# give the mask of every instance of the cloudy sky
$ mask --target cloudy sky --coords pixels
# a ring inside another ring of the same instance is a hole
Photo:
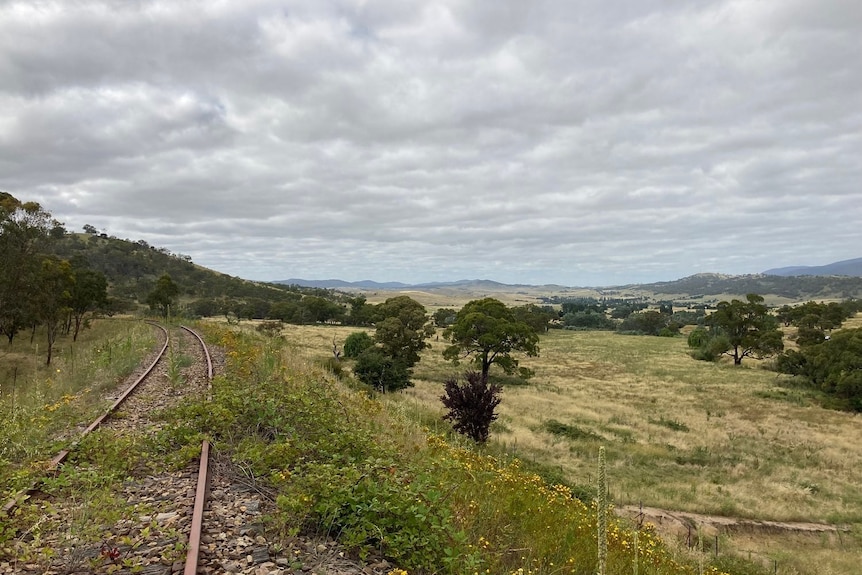
[[[784,265],[816,265],[862,256],[862,7],[858,0],[544,0],[303,0],[199,0],[0,1],[0,189],[42,205],[75,232],[87,223],[120,238],[143,239],[219,271],[251,279],[330,278],[415,282],[484,278],[512,283],[598,285],[670,280],[699,272],[753,273]]]

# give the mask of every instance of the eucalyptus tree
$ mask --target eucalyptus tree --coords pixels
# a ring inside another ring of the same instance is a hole
[[[537,356],[539,352],[538,343],[539,337],[534,328],[526,323],[517,320],[511,309],[495,298],[485,298],[468,302],[456,315],[454,323],[444,331],[444,337],[452,343],[443,351],[443,357],[456,364],[462,359],[470,358],[481,370],[481,377],[487,379],[491,365],[496,364],[507,374],[513,374],[520,364],[513,354],[521,353],[527,356]],[[521,369],[521,375],[528,375],[527,371]]]
[[[746,356],[761,359],[777,354],[783,350],[783,334],[779,328],[775,317],[770,314],[762,296],[755,294],[748,294],[745,301],[735,299],[729,302],[723,301],[718,304],[715,312],[706,318],[705,322],[717,333],[727,338],[727,344],[723,353],[733,358],[735,365],[739,365]]]
[[[9,193],[0,192],[0,329],[11,343],[18,332],[23,328],[34,323],[34,297],[38,295],[41,264],[51,239],[62,235],[64,231],[61,224],[56,220],[36,202],[21,202]]]

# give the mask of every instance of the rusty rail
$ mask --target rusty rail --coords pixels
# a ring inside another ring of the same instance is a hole
[[[184,575],[196,575],[200,556],[202,530],[203,532],[203,516],[207,502],[209,483],[209,463],[210,443],[205,439],[202,444],[196,492],[188,543],[186,561],[184,567]],[[208,393],[207,399],[211,401],[211,396],[213,373],[212,361],[207,347],[201,336],[191,329],[185,326],[179,326],[193,335],[201,344],[207,361]]]
[[[97,428],[125,401],[144,379],[148,377],[164,354],[170,342],[168,330],[164,327],[154,322],[146,321],[151,325],[160,329],[165,336],[165,342],[154,361],[145,370],[114,402],[107,410],[86,428],[78,439],[74,441],[70,448],[60,451],[49,463],[46,473],[55,472],[82,439]],[[31,487],[20,492],[14,496],[3,506],[2,511],[7,516],[18,504],[23,496],[33,493],[38,487],[39,482],[35,482]],[[208,362],[209,357],[207,353]]]

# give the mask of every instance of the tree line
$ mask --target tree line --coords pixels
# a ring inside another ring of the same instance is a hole
[[[795,306],[784,305],[773,312],[764,303],[763,297],[756,294],[747,294],[745,301],[735,299],[719,303],[715,312],[706,318],[705,325],[694,330],[687,339],[695,359],[714,361],[724,354],[731,357],[735,365],[740,365],[745,357],[761,359],[775,358],[768,366],[778,372],[794,376],[801,385],[821,392],[830,400],[825,403],[844,409],[862,412],[862,328],[840,329],[845,321],[862,310],[862,302],[855,300],[828,303],[811,301]],[[784,342],[785,335],[779,325],[796,328],[789,338],[798,346],[793,349],[785,349]]]
[[[368,318],[373,320],[374,332],[373,336],[364,331],[354,332],[346,338],[343,348],[344,357],[354,361],[353,374],[359,381],[382,393],[392,392],[411,386],[412,369],[421,359],[421,351],[429,347],[427,341],[435,332],[434,324],[443,328],[443,338],[450,344],[443,350],[443,357],[458,366],[463,360],[473,367],[463,374],[463,378],[451,377],[444,382],[444,394],[440,399],[449,411],[446,418],[452,420],[455,429],[479,442],[487,440],[491,423],[496,419],[495,410],[500,401],[501,385],[489,382],[490,366],[495,365],[506,374],[517,374],[524,379],[533,375],[529,370],[519,367],[518,355],[537,356],[539,336],[546,328],[546,323],[524,321],[524,309],[511,308],[491,297],[468,302],[461,310],[440,309],[431,317],[420,303],[407,296],[396,296],[370,308]],[[335,345],[335,362],[340,360],[340,352]]]
[[[10,345],[19,333],[29,328],[33,338],[37,328],[43,328],[46,335],[46,363],[51,364],[54,345],[59,334],[71,334],[74,341],[91,314],[108,303],[106,278],[103,274],[90,268],[85,260],[78,258],[68,260],[57,257],[51,250],[53,244],[65,235],[64,227],[36,202],[21,202],[6,192],[0,192],[0,330]]]

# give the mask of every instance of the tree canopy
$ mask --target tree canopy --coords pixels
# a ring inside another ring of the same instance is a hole
[[[803,377],[814,387],[845,402],[845,406],[855,411],[862,411],[862,328],[840,330],[833,333],[828,340],[802,347],[798,350],[789,350],[778,357],[776,363],[777,369],[782,372]]]
[[[385,354],[378,347],[372,347],[367,349],[359,355],[353,369],[354,375],[363,383],[384,393],[395,391],[411,386],[410,375],[410,370],[402,363]]]
[[[531,326],[518,320],[507,306],[495,298],[485,298],[468,302],[457,314],[454,323],[444,331],[444,337],[452,343],[443,352],[444,358],[457,364],[459,360],[471,357],[473,362],[480,367],[482,377],[487,379],[491,364],[497,364],[506,374],[513,374],[520,364],[513,354],[522,353],[527,356],[537,356],[539,352],[538,342],[539,336]]]
[[[755,294],[748,294],[745,302],[735,299],[730,302],[723,301],[718,304],[714,313],[707,317],[705,321],[718,334],[727,338],[727,348],[722,352],[732,357],[735,365],[739,365],[746,356],[761,359],[779,353],[783,348],[783,333],[778,329],[776,319],[771,316],[762,296]]]
[[[103,273],[87,268],[73,267],[73,281],[70,291],[69,306],[73,323],[73,341],[76,341],[81,328],[84,322],[86,314],[106,305],[107,301],[107,281]]]
[[[376,328],[374,340],[380,347],[384,354],[403,364],[408,369],[419,361],[421,351],[429,346],[426,341],[434,332],[424,306],[407,296],[397,296],[387,300],[376,307],[376,315],[378,319],[375,324]]]
[[[157,281],[154,288],[147,297],[146,302],[152,310],[158,310],[163,317],[167,317],[172,307],[175,307],[176,299],[180,291],[176,283],[174,283],[169,274],[163,274]]]
[[[75,280],[71,266],[68,261],[51,257],[43,259],[38,278],[39,288],[35,295],[34,306],[35,316],[45,329],[47,337],[47,356],[46,363],[50,365],[53,354],[53,347],[56,341],[63,321],[71,311],[71,294]]]
[[[0,329],[6,336],[10,343],[19,331],[37,321],[34,298],[38,296],[39,277],[42,272],[42,261],[47,254],[47,248],[55,228],[62,229],[57,221],[36,202],[23,203],[7,193],[0,191]]]

